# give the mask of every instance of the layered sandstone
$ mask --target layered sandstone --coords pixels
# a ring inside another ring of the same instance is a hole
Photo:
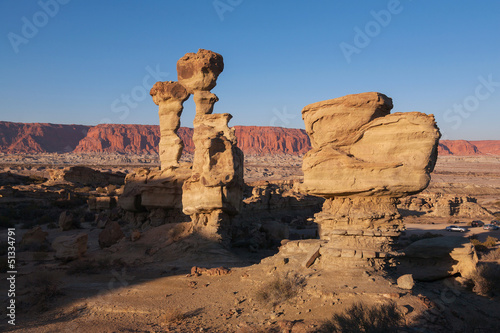
[[[305,155],[303,164],[304,178],[303,190],[308,193],[325,197],[350,196],[382,196],[397,197],[419,192],[426,188],[430,180],[430,173],[433,169],[437,158],[437,141],[440,135],[433,117],[417,112],[388,114],[392,108],[392,100],[386,96],[378,93],[364,93],[312,104],[305,107],[302,112],[308,134],[311,138],[312,150]]]
[[[233,117],[229,114],[213,114],[214,103],[218,101],[217,96],[209,91],[216,85],[216,80],[224,68],[222,55],[210,51],[201,49],[196,53],[188,53],[177,62],[178,80],[194,98],[196,106],[196,115],[193,123],[194,127],[193,141],[195,146],[195,150],[191,177],[183,183],[182,196],[183,212],[191,217],[195,231],[208,238],[227,243],[230,235],[230,216],[238,213],[241,205],[243,182],[243,152],[238,148],[234,129],[228,127],[229,120]]]
[[[315,220],[318,224],[320,238],[329,242],[321,244],[323,255],[334,261],[338,259],[352,259],[373,261],[377,258],[384,258],[391,254],[393,239],[397,237],[403,226],[401,218],[396,206],[397,198],[420,192],[428,186],[437,158],[437,148],[440,135],[433,116],[417,112],[389,114],[393,106],[391,99],[381,93],[370,92],[338,98],[312,104],[305,107],[302,112],[307,132],[311,140],[312,148],[303,158],[304,183],[300,186],[304,192],[326,198],[321,212],[315,215]]]
[[[161,137],[159,144],[159,150],[161,169],[178,168],[179,162],[184,146],[183,142],[177,134],[180,124],[180,119],[183,108],[184,101],[188,99],[189,95],[184,87],[177,82],[169,81],[164,82],[156,82],[149,93],[153,98],[154,103],[159,106],[160,130]]]

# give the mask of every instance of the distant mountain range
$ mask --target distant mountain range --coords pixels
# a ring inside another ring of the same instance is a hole
[[[83,153],[111,152],[140,154],[147,153],[157,153],[160,132],[158,125],[135,125],[105,124],[94,126],[39,123],[17,123],[0,121],[0,153],[64,153],[68,152]],[[282,154],[302,155],[310,149],[310,141],[304,130],[275,127],[243,126],[234,126],[239,146],[245,154],[263,155]],[[474,155],[500,155],[500,140],[469,141],[461,140],[441,140],[439,147],[439,155],[448,155],[467,156]],[[194,150],[194,145],[192,139],[193,129],[181,127],[178,132],[185,145],[185,151],[191,154]]]

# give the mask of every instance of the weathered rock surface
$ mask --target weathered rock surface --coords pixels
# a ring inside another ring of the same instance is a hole
[[[74,228],[75,228],[75,219],[72,213],[68,211],[64,211],[60,214],[58,223],[61,230],[64,231],[70,230]]]
[[[116,185],[120,185],[124,184],[126,174],[119,172],[115,173],[109,172],[102,172],[88,167],[80,166],[74,166],[70,167],[67,167],[61,170],[55,169],[50,169],[49,172],[51,182],[68,182],[97,187],[100,186],[107,186],[111,184]]]
[[[209,92],[215,86],[217,78],[224,68],[222,55],[211,51],[200,49],[196,54],[188,53],[177,62],[178,81],[193,95],[196,106],[196,115],[193,123],[194,127],[193,139],[195,146],[195,150],[191,177],[184,182],[182,190],[182,204],[184,213],[191,216],[195,232],[219,242],[228,242],[230,238],[230,216],[238,213],[241,205],[243,182],[243,152],[238,148],[234,129],[228,127],[229,120],[233,117],[229,114],[212,114],[214,105],[218,100],[217,96]]]
[[[125,236],[119,224],[115,221],[109,221],[111,222],[107,223],[104,229],[99,235],[99,246],[102,248],[106,248],[111,246],[115,244],[121,239],[125,237]]]
[[[397,284],[399,288],[404,289],[410,290],[413,289],[415,283],[414,282],[412,274],[407,274],[400,276],[397,280]]]
[[[409,245],[404,251],[405,256],[400,258],[402,264],[398,267],[398,271],[405,272],[411,272],[416,280],[425,281],[431,281],[451,276],[458,273],[465,278],[471,278],[475,271],[478,260],[477,255],[473,246],[466,238],[454,236],[448,236],[446,237],[428,238],[417,241]]]
[[[32,250],[30,251],[37,250],[41,250],[45,248],[46,251],[49,244],[47,239],[48,233],[42,230],[40,226],[36,226],[24,234],[20,242],[21,249]]]
[[[401,214],[406,215],[415,215],[426,214],[427,216],[446,217],[451,216],[465,218],[480,218],[493,219],[494,217],[490,212],[477,203],[477,199],[470,196],[458,196],[447,194],[429,194],[422,194],[400,198],[398,202],[398,208]]]
[[[372,92],[341,97],[304,106],[302,114],[311,143],[312,148],[303,158],[304,183],[299,187],[306,193],[326,198],[322,211],[315,215],[315,221],[319,226],[319,237],[328,242],[329,251],[324,251],[332,258],[369,259],[373,266],[373,258],[385,258],[392,255],[392,243],[403,227],[401,217],[396,207],[396,198],[419,192],[427,187],[437,158],[437,148],[440,135],[433,116],[415,112],[389,114],[393,106],[391,98],[379,93]]]
[[[74,260],[84,256],[87,250],[88,234],[84,233],[74,235],[70,236],[61,236],[56,238],[52,243],[52,247],[56,252],[55,257],[62,260]]]
[[[188,99],[189,95],[184,87],[177,82],[171,81],[164,82],[156,82],[152,88],[150,93],[153,98],[154,103],[159,106],[160,130],[161,136],[159,144],[159,150],[161,169],[177,168],[179,166],[178,162],[182,153],[184,145],[181,139],[178,137],[177,132],[180,126],[180,119],[183,108],[183,102]]]
[[[433,169],[437,158],[437,143],[440,136],[433,117],[418,112],[389,114],[392,107],[392,101],[384,95],[377,93],[364,93],[312,104],[305,107],[302,112],[313,149],[305,155],[303,164],[304,178],[303,190],[308,193],[325,197],[346,196],[383,196],[398,197],[419,192],[426,188],[430,180],[430,173]]]

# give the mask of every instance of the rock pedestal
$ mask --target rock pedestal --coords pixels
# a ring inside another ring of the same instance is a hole
[[[392,243],[403,228],[402,219],[396,207],[397,198],[420,192],[428,186],[437,157],[437,148],[440,135],[433,116],[417,112],[389,114],[392,107],[392,100],[383,94],[370,92],[333,99],[308,105],[302,111],[307,133],[311,139],[312,149],[304,157],[303,163],[304,179],[301,190],[309,194],[320,196],[326,198],[322,211],[314,216],[319,226],[320,238],[328,242],[322,244],[323,262],[335,262],[336,258],[368,259],[372,264],[376,258],[384,259],[392,255]]]
[[[179,166],[178,162],[181,156],[183,148],[183,141],[178,137],[177,132],[180,126],[180,118],[183,108],[183,102],[188,99],[189,95],[183,86],[176,82],[170,81],[166,82],[156,82],[152,88],[150,93],[153,98],[154,103],[159,106],[160,130],[160,134],[159,151],[161,167],[162,170],[171,168],[175,168]]]
[[[178,82],[157,82],[150,91],[154,102],[159,106],[160,126],[161,132],[160,149],[161,170],[141,169],[126,177],[126,186],[119,202],[120,206],[126,210],[136,212],[158,208],[173,212],[174,218],[179,210],[190,216],[193,223],[193,230],[204,237],[227,244],[230,238],[231,217],[238,213],[242,204],[243,182],[243,152],[238,148],[234,128],[229,128],[228,123],[232,116],[228,114],[212,114],[215,102],[219,100],[210,90],[215,87],[217,78],[224,68],[222,55],[201,48],[197,53],[188,53],[177,62]],[[182,103],[188,98],[193,93],[196,109],[193,139],[195,149],[193,166],[178,164],[183,147],[182,140],[176,135],[180,124],[180,116],[183,109]]]
[[[193,123],[194,127],[193,139],[195,147],[194,157],[191,177],[184,182],[182,200],[184,213],[191,216],[195,231],[208,238],[224,242],[229,241],[230,216],[239,213],[242,200],[243,176],[243,152],[238,148],[234,129],[228,127],[228,122],[233,117],[229,114],[212,114],[214,103],[218,101],[217,96],[209,91],[216,85],[217,76],[223,71],[223,57],[215,52],[200,49],[197,54],[191,53],[187,54],[177,62],[178,80],[190,93],[194,94],[194,100],[196,104],[196,115]]]

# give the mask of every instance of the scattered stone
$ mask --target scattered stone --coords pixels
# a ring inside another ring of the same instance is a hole
[[[209,268],[210,269],[194,266],[191,269],[191,276],[199,276],[203,275],[210,276],[222,276],[227,275],[231,273],[231,270],[223,267]]]
[[[138,230],[134,230],[133,232],[132,230],[131,237],[131,241],[135,242],[136,241],[140,239],[141,237],[141,232]]]
[[[87,250],[88,234],[84,233],[79,234],[70,236],[60,236],[55,239],[52,243],[52,248],[56,251],[55,256],[57,258],[65,261],[74,260],[80,258],[85,255]]]
[[[59,226],[63,232],[64,231],[65,231],[73,229],[75,227],[74,222],[75,224],[75,220],[73,214],[68,211],[64,211],[60,214],[59,219]]]
[[[20,242],[20,245],[23,250],[40,251],[44,249],[47,250],[49,244],[47,240],[48,233],[42,230],[40,226],[36,226],[24,234]]]
[[[400,276],[397,280],[397,284],[399,288],[404,289],[410,290],[413,289],[415,283],[414,282],[412,274],[406,274],[402,276]]]
[[[110,221],[99,235],[99,244],[101,248],[106,248],[111,246],[115,244],[121,239],[125,236],[119,224],[115,221]]]

